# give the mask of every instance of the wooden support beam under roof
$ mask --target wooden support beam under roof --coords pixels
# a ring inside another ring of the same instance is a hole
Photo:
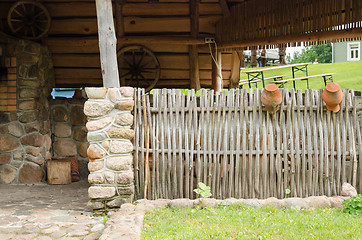
[[[199,68],[199,63],[198,48],[196,44],[194,44],[189,46],[189,52],[190,74],[190,88],[193,89],[199,90],[201,87],[200,83]],[[189,5],[190,9],[190,16],[191,36],[192,38],[196,38],[198,37],[199,29],[199,0],[191,0]]]
[[[103,84],[104,87],[120,87],[119,78],[117,60],[117,52],[116,48],[117,40],[115,35],[115,31],[114,27],[112,5],[112,0],[96,0],[97,20],[98,28],[99,44]]]

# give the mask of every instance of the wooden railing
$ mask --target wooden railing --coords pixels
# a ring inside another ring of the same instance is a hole
[[[352,90],[344,90],[344,96],[339,113],[333,113],[327,110],[321,97],[323,91],[313,90],[299,91],[281,89],[283,100],[279,110],[273,114],[268,113],[260,101],[261,90],[255,89],[248,93],[246,89],[217,93],[202,89],[199,97],[191,90],[186,96],[179,90],[153,90],[152,95],[145,95],[143,90],[139,89],[136,94],[134,115],[135,119],[135,154],[134,161],[136,198],[196,198],[193,189],[197,188],[197,183],[202,182],[211,187],[213,197],[258,198],[274,197],[281,198],[294,196],[303,197],[314,195],[325,195],[330,196],[340,194],[342,182],[348,182],[357,187],[358,191],[362,193],[362,165],[359,158],[362,154],[361,125],[361,97]]]

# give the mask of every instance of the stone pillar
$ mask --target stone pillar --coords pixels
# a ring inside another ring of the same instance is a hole
[[[89,99],[84,106],[84,112],[88,119],[86,126],[88,131],[87,137],[89,145],[87,152],[90,161],[88,165],[90,173],[87,180],[91,183],[88,193],[90,200],[88,204],[94,211],[103,211],[107,209],[120,207],[121,203],[132,202],[134,193],[134,173],[132,169],[133,157],[133,145],[131,141],[134,137],[134,130],[131,128],[133,123],[133,116],[131,112],[134,106],[134,89],[130,87],[112,88],[96,88],[90,87],[85,89]]]

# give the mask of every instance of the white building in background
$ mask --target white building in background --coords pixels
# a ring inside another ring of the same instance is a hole
[[[335,63],[339,62],[356,61],[360,61],[362,60],[361,55],[361,51],[362,41],[352,41],[348,42],[342,42],[332,43],[332,62]]]

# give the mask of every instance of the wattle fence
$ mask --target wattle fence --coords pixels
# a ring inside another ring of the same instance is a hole
[[[179,90],[153,90],[152,94],[146,96],[143,89],[136,90],[134,114],[135,144],[134,164],[136,199],[145,198],[151,199],[166,198],[196,198],[194,191],[200,181],[210,186],[214,198],[229,198],[305,197],[313,195],[322,195],[331,196],[340,194],[342,182],[348,182],[357,187],[358,192],[362,193],[362,165],[360,156],[362,156],[361,121],[361,93],[350,90],[345,90],[340,112],[336,113],[327,110],[322,98],[322,90],[314,90],[298,91],[282,89],[282,103],[276,113],[270,115],[260,101],[261,89],[254,89],[249,92],[245,89],[217,93],[203,89],[196,97],[194,91],[189,91],[186,95]]]

